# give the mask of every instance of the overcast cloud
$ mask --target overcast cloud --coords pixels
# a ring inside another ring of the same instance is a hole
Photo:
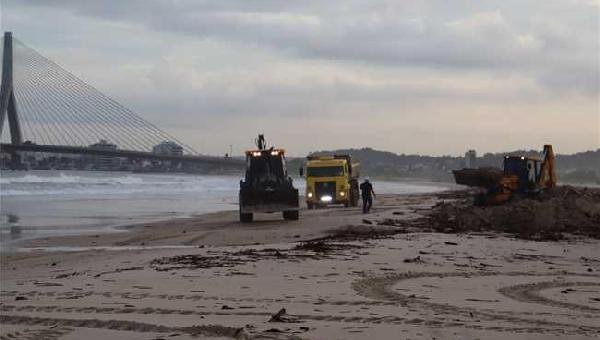
[[[2,1],[2,29],[14,31],[15,36],[154,123],[205,153],[222,154],[233,144],[236,153],[251,145],[254,134],[265,131],[268,139],[287,148],[295,156],[317,149],[369,146],[400,153],[459,154],[472,147],[482,152],[527,148],[539,149],[543,143],[553,143],[558,152],[567,153],[600,148],[599,59],[599,1],[583,0],[515,1],[344,1],[102,1]]]

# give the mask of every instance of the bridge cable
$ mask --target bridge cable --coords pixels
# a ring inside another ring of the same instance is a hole
[[[53,96],[49,94],[48,86],[36,86],[31,92],[35,92],[36,90],[40,93],[46,94],[46,96],[38,96],[39,100],[42,101],[43,107],[51,110],[56,114],[47,116],[54,120],[55,126],[59,131],[60,135],[66,138],[60,142],[64,144],[62,145],[76,144],[81,140],[81,136],[76,133],[77,130],[69,129],[69,124],[67,120],[61,112],[61,103]],[[42,82],[42,76],[32,72],[31,77],[29,77],[30,81],[24,84],[30,85],[35,84],[43,84],[46,82]],[[25,57],[26,61],[31,62],[27,65],[34,65],[34,60]]]
[[[61,106],[69,109],[69,121],[88,131],[98,139],[105,139],[100,137],[96,131],[101,131],[110,132],[106,135],[115,139],[115,141],[125,147],[135,149],[135,142],[128,138],[123,139],[123,137],[115,132],[110,126],[113,122],[101,116],[92,116],[86,112],[90,110],[85,109],[76,114],[75,106],[83,106],[92,109],[86,101],[77,101],[72,92],[70,91],[61,91],[62,96],[70,100],[63,100]],[[57,89],[70,88],[77,92],[79,91],[77,86],[71,86],[74,84],[68,84],[67,79],[56,70],[50,67],[48,72],[51,76],[50,81],[55,85],[54,88]],[[109,128],[96,128],[102,125],[97,122],[100,120],[109,126]],[[87,141],[83,144],[89,145],[98,141]],[[81,115],[82,111],[87,121],[83,121]],[[43,57],[28,47],[37,56],[43,58]]]
[[[68,99],[64,96],[72,96],[69,91],[62,91],[63,99],[64,100],[60,101],[62,107],[67,109],[71,113],[75,113],[70,115],[69,119],[78,125],[79,127],[88,131],[98,139],[96,140],[91,140],[84,138],[84,142],[83,145],[86,146],[97,142],[101,139],[106,139],[100,137],[96,131],[100,131],[102,129],[93,128],[95,123],[94,122],[95,119],[90,120],[89,123],[82,121],[80,116],[78,116],[73,108],[72,102],[64,99]],[[54,74],[49,80],[54,86],[55,84],[54,88],[64,88]],[[54,95],[49,95],[49,97],[57,97]],[[81,112],[88,112],[85,110],[81,110]],[[114,135],[114,136],[118,137],[118,135]],[[52,72],[47,72],[50,74]]]
[[[30,103],[34,107],[32,111],[34,112],[38,111],[43,120],[44,124],[42,125],[47,132],[48,139],[51,143],[60,144],[60,140],[55,133],[56,127],[50,122],[50,117],[42,114],[43,111],[41,107],[39,102],[35,100],[31,100],[29,96],[34,97],[36,96],[30,92],[32,90],[27,86],[16,86],[17,93],[21,93],[24,99],[23,103]],[[26,112],[20,112],[23,114]]]
[[[49,115],[58,124],[55,126],[59,131],[61,135],[68,138],[59,142],[64,145],[70,143],[81,143],[82,137],[78,132],[78,130],[74,130],[67,118],[60,114],[63,110],[64,106],[52,96],[47,95],[49,92],[50,85],[48,77],[42,77],[32,66],[31,68],[28,81],[23,83],[26,86],[30,87],[30,92],[37,92],[38,96],[35,97],[38,98],[42,101],[41,105],[45,110],[46,113],[51,112],[55,114]],[[25,57],[23,58],[30,62],[29,65],[34,65],[34,60]],[[39,86],[40,83],[46,86]]]
[[[197,152],[187,145],[181,142],[169,134],[159,129],[151,123],[142,119],[131,111],[110,98],[105,96],[99,91],[92,86],[82,81],[71,73],[31,48],[21,43],[25,47],[30,50],[43,59],[49,64],[67,74],[68,78],[73,81],[78,85],[75,89],[80,93],[85,90],[89,91],[88,95],[93,94],[91,101],[98,103],[105,103],[113,108],[121,110],[119,118],[118,113],[113,111],[105,112],[108,119],[129,131],[135,130],[148,131],[154,136],[159,135],[160,137],[175,141],[187,151],[193,154],[197,154]],[[149,141],[152,148],[153,139],[143,138],[147,142],[142,144],[146,146]],[[140,138],[136,138],[136,143],[140,143]],[[117,138],[118,142],[122,142],[122,138]],[[141,136],[146,138],[146,134],[142,133]],[[137,134],[129,135],[129,137],[134,136]],[[121,117],[121,121],[117,120]],[[103,105],[98,106],[103,108]]]

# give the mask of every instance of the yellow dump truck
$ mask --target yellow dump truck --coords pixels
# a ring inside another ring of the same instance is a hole
[[[359,197],[359,189],[358,185],[359,171],[359,162],[353,162],[350,155],[335,155],[333,156],[311,156],[307,157],[306,170],[306,198],[307,206],[310,210],[316,206],[322,206],[332,204],[344,204],[346,207],[351,206],[357,206]]]

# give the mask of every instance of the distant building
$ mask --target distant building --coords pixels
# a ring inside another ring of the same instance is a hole
[[[118,157],[104,156],[90,156],[87,160],[92,163],[92,170],[114,170],[118,169],[120,164],[120,160]],[[88,146],[90,149],[112,151],[117,151],[117,145],[110,143],[106,140],[102,139],[97,143]]]
[[[183,154],[183,147],[182,147],[176,143],[171,141],[165,141],[160,143],[153,147],[153,153],[156,154],[164,155],[177,156],[182,156]]]
[[[117,145],[110,143],[107,140],[101,139],[99,142],[94,144],[90,145],[89,146],[90,149],[107,150],[117,150]]]
[[[476,166],[477,160],[476,162],[477,157],[476,152],[475,150],[470,150],[465,153],[465,167],[468,168],[476,168],[477,164]]]

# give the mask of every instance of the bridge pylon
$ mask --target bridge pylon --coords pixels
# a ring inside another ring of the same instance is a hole
[[[13,76],[13,48],[12,32],[5,32],[3,42],[3,51],[2,74],[0,93],[0,136],[1,138],[4,125],[5,116],[7,116],[9,125],[9,130],[11,137],[11,145],[20,145],[22,142],[22,132],[18,116],[17,103],[14,93]]]

